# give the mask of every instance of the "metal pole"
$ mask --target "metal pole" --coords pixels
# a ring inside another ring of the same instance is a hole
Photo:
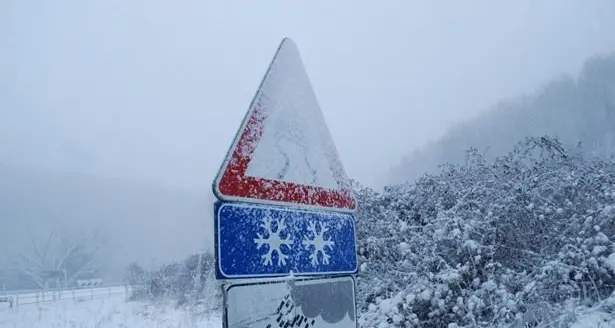
[[[203,251],[201,250],[200,249],[197,264],[197,271],[196,269],[197,274],[196,281],[195,280],[194,294],[193,301],[196,301],[201,285],[202,265],[202,257]]]

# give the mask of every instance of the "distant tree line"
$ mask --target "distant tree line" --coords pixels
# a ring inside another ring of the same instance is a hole
[[[567,149],[582,148],[584,156],[607,158],[615,155],[615,90],[615,54],[604,56],[597,56],[587,60],[577,77],[566,76],[555,80],[543,88],[531,94],[501,102],[473,119],[458,124],[449,129],[443,137],[406,156],[391,172],[389,182],[394,183],[417,180],[425,173],[437,173],[439,165],[444,163],[461,164],[465,159],[464,151],[470,147],[476,148],[486,159],[491,160],[504,155],[513,147],[515,142],[528,136],[537,137],[547,134],[556,137]]]

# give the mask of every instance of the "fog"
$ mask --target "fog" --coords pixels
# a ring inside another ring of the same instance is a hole
[[[587,57],[615,50],[615,4],[611,1],[531,1],[497,2],[391,1],[376,4],[372,1],[247,2],[231,1],[50,1],[27,2],[11,0],[0,3],[0,163],[7,169],[0,172],[2,231],[19,242],[22,222],[47,222],[49,207],[28,215],[15,215],[53,195],[62,224],[101,228],[109,238],[108,262],[179,258],[199,249],[212,247],[211,213],[208,208],[212,180],[276,48],[284,35],[295,39],[348,175],[366,184],[379,188],[387,171],[407,153],[442,135],[452,124],[472,117],[500,100],[531,92],[559,75],[577,72]],[[71,204],[71,198],[92,193],[78,212]],[[21,198],[11,192],[27,180],[29,188],[21,188]],[[113,184],[106,193],[91,192],[101,188],[98,184]],[[79,187],[62,189],[69,181],[80,181]],[[116,212],[100,215],[100,208],[115,208]],[[140,190],[117,197],[120,190]],[[39,174],[61,178],[31,178]],[[156,232],[142,234],[141,226]]]

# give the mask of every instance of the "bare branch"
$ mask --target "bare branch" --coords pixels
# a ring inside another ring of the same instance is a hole
[[[27,276],[36,284],[41,287],[48,285],[49,283],[59,285],[61,281],[66,283],[78,279],[85,274],[95,274],[99,267],[97,263],[96,255],[100,248],[97,237],[90,240],[74,235],[70,235],[60,232],[53,228],[47,236],[41,241],[28,231],[29,237],[32,243],[32,248],[28,251],[20,251],[16,258],[17,260],[14,266],[14,270]]]

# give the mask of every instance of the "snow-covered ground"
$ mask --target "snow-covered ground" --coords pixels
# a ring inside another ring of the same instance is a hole
[[[194,313],[183,308],[176,308],[169,304],[163,304],[157,305],[140,302],[126,301],[124,295],[118,294],[106,298],[73,300],[62,300],[54,302],[26,305],[11,309],[4,305],[0,304],[0,328],[164,328],[199,328],[220,327],[222,323],[221,316],[217,313],[207,315]]]
[[[611,295],[610,297],[590,308],[582,308],[578,309],[572,313],[572,320],[573,324],[569,328],[615,328],[615,305],[615,295]]]
[[[602,311],[596,310],[587,313],[578,319],[570,328],[611,328],[615,327],[615,322],[612,317],[612,316]]]
[[[76,288],[40,290],[30,290],[8,291],[0,292],[0,298],[8,299],[12,302],[14,307],[27,306],[34,304],[38,305],[45,303],[55,302],[59,300],[67,300],[72,299],[77,300],[97,299],[123,295],[125,298],[131,290],[129,286],[119,286],[106,286],[86,288]]]
[[[192,310],[176,307],[171,304],[156,304],[133,301],[125,301],[124,294],[116,294],[106,298],[84,299],[69,299],[43,303],[26,305],[11,309],[4,305],[0,305],[0,328],[172,328],[205,328],[222,327],[221,315],[218,311],[211,313],[196,308]],[[603,328],[615,328],[615,317],[610,313],[615,303],[615,297],[611,297],[594,307],[584,309],[578,308],[568,313],[541,323],[538,327]],[[383,321],[381,326],[391,327]]]

